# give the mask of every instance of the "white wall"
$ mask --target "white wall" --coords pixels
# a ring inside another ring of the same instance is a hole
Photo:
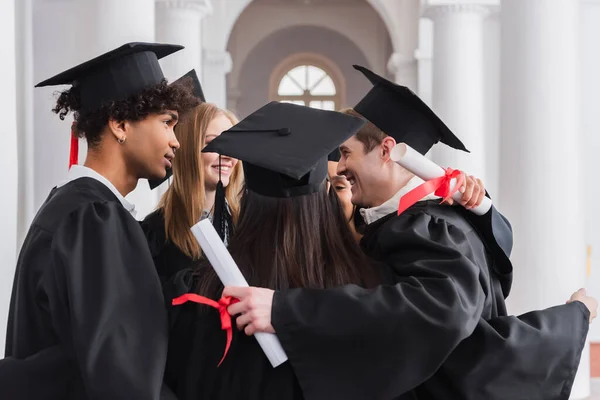
[[[501,203],[499,200],[499,167],[500,111],[500,21],[499,14],[494,13],[484,20],[484,51],[484,99],[485,103],[484,108],[484,132],[481,133],[485,138],[485,162],[486,180],[484,183],[487,190],[491,196],[497,208],[501,210]]]
[[[0,241],[0,349],[4,348],[6,330],[5,325],[7,319],[16,258],[17,232],[17,198],[18,194],[17,151],[17,121],[16,98],[16,62],[15,39],[15,1],[6,1],[3,5],[0,15],[0,35],[2,39],[0,43],[0,53],[2,57],[0,61],[0,94],[1,92],[0,105],[4,116],[0,136],[0,146],[3,150],[3,154],[0,160],[0,167],[3,192],[0,198],[0,219],[2,226]]]
[[[600,152],[600,124],[598,120],[600,109],[600,99],[598,95],[600,91],[600,48],[597,41],[600,36],[600,1],[583,0],[581,9],[582,65],[582,128],[584,136],[585,178],[585,235],[586,245],[591,245],[592,249],[591,260],[591,275],[588,279],[587,286],[589,293],[600,299],[600,214],[598,210],[600,198],[600,180],[597,175]],[[592,342],[600,342],[600,323],[592,323],[589,337]],[[556,218],[566,218],[568,210],[568,201],[557,208]],[[565,132],[565,140],[568,140],[568,132]],[[568,191],[568,181],[564,184]],[[575,268],[584,266],[572,266]]]

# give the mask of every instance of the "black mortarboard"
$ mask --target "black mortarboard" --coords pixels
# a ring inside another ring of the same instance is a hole
[[[422,154],[426,154],[433,145],[440,141],[451,147],[468,152],[463,144],[434,112],[415,94],[408,88],[394,83],[361,66],[354,65],[355,69],[363,73],[373,85],[372,89],[366,95],[353,109],[362,115],[384,132],[395,139],[397,143],[404,142]]]
[[[177,80],[172,84],[177,84],[182,83],[183,80],[187,78],[191,78],[192,82],[193,95],[197,98],[201,100],[202,102],[206,102],[206,100],[203,92],[202,87],[197,75],[196,71],[193,69]]]
[[[182,84],[186,78],[191,78],[192,90],[193,95],[199,99],[203,102],[206,102],[203,92],[201,84],[196,73],[195,69],[193,69],[175,81],[170,84]],[[149,180],[149,184],[151,191],[166,181],[173,175],[172,168],[168,168],[166,171],[166,175],[164,178],[156,180]]]
[[[36,85],[38,87],[61,85],[71,85],[79,87],[81,99],[81,111],[94,110],[106,102],[126,99],[130,96],[140,92],[153,85],[160,83],[165,78],[157,60],[181,50],[184,46],[166,44],[144,43],[129,43],[74,67]]]
[[[341,155],[339,148],[335,148],[328,156],[328,161],[337,162],[339,162]]]
[[[315,192],[319,190],[327,174],[327,159],[329,154],[342,143],[357,132],[366,123],[363,119],[331,111],[320,110],[288,103],[270,102],[212,141],[204,148],[202,152],[213,152],[239,159],[243,162],[245,180],[247,189],[268,197],[287,197],[298,196]]]

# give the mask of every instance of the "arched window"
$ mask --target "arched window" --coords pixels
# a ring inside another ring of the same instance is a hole
[[[290,57],[276,67],[272,75],[271,84],[271,100],[309,106],[315,108],[329,110],[336,110],[340,108],[343,100],[343,86],[340,72],[336,65],[327,59],[321,56],[313,54],[298,54]]]

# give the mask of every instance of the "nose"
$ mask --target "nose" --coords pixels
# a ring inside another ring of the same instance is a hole
[[[177,139],[173,129],[171,129],[171,133],[169,141],[169,146],[173,151],[174,152],[180,148],[180,144]]]

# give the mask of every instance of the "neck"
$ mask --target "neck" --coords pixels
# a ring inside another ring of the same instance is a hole
[[[414,177],[414,174],[403,168],[399,166],[395,165],[391,173],[390,179],[383,182],[381,186],[382,190],[378,199],[377,198],[373,206],[379,206],[391,199],[395,194],[407,185],[410,180]]]
[[[204,210],[210,210],[213,208],[215,200],[216,189],[205,189],[205,197],[204,204],[203,206]]]
[[[90,149],[87,154],[86,160],[84,166],[89,168],[95,171],[104,177],[113,184],[119,193],[124,197],[132,191],[134,190],[138,182],[138,178],[128,173],[124,160],[114,156],[110,156],[111,152],[103,152]]]

